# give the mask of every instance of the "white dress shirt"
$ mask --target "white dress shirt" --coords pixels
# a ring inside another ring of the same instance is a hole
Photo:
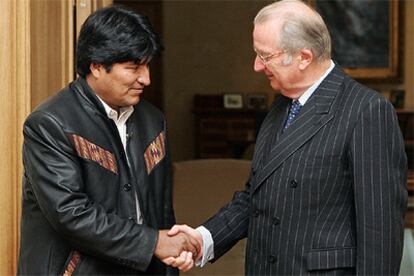
[[[128,119],[132,114],[134,110],[133,106],[123,107],[120,108],[119,113],[113,109],[107,104],[98,96],[97,96],[103,105],[107,115],[111,120],[113,120],[117,128],[123,147],[125,154],[126,152],[127,140],[127,130],[126,123]],[[140,210],[137,193],[135,193],[135,198],[137,218],[137,223],[142,225],[143,221],[142,214]],[[125,155],[128,161],[128,155],[126,154]]]

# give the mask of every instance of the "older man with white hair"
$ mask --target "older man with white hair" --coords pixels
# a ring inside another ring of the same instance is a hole
[[[393,106],[378,93],[364,86],[347,76],[331,59],[331,39],[324,21],[317,12],[302,2],[289,0],[276,2],[263,8],[254,19],[253,45],[256,56],[254,63],[254,71],[265,73],[273,89],[280,91],[281,95],[275,102],[263,123],[257,139],[250,177],[244,190],[236,193],[233,200],[196,230],[186,226],[176,226],[170,231],[170,235],[183,231],[191,234],[203,243],[202,264],[217,260],[243,238],[247,238],[245,271],[246,275],[348,274],[371,275],[398,275],[402,253],[404,217],[407,202],[406,175],[407,166],[403,140]],[[169,263],[180,266],[180,260],[171,258]],[[179,267],[188,270],[191,264]]]

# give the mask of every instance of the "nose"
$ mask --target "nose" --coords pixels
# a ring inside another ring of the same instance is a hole
[[[138,82],[143,85],[146,86],[150,85],[150,75],[149,66],[147,65],[143,65],[138,76]]]
[[[264,71],[265,67],[266,68],[265,66],[258,56],[256,56],[254,62],[254,71],[256,72],[260,72]]]

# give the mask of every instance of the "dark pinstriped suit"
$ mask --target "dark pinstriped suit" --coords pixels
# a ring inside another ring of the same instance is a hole
[[[406,157],[396,115],[392,105],[377,93],[357,83],[335,67],[302,108],[292,125],[282,133],[283,125],[291,100],[282,96],[275,102],[260,130],[253,159],[251,176],[244,191],[236,193],[233,200],[203,225],[213,234],[215,259],[226,253],[239,239],[248,237],[246,257],[246,275],[324,274],[396,275],[399,270],[402,251],[404,216],[407,198],[406,183]]]

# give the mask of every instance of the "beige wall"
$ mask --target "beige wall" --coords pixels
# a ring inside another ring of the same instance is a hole
[[[264,92],[269,94],[269,99],[273,99],[274,93],[269,86],[267,79],[261,74],[255,73],[252,68],[253,57],[251,33],[252,29],[252,21],[257,11],[269,1],[165,1],[164,6],[164,14],[163,37],[166,49],[163,56],[164,66],[164,105],[169,128],[169,135],[173,160],[184,160],[194,158],[194,117],[191,111],[194,94],[209,94],[229,92],[248,93],[257,93]],[[378,90],[405,89],[406,93],[406,107],[414,110],[414,19],[414,1],[405,1],[405,31],[405,44],[403,48],[405,55],[405,64],[404,73],[406,81],[402,83],[371,83],[366,85]]]
[[[214,94],[227,92],[246,93],[262,92],[267,93],[272,93],[267,81],[263,75],[255,73],[252,68],[254,59],[251,35],[253,17],[267,1],[166,1],[164,5],[164,12],[163,39],[165,43],[165,51],[163,55],[164,67],[164,104],[168,125],[173,160],[184,160],[193,158],[194,146],[194,129],[193,115],[191,114],[193,94]]]

